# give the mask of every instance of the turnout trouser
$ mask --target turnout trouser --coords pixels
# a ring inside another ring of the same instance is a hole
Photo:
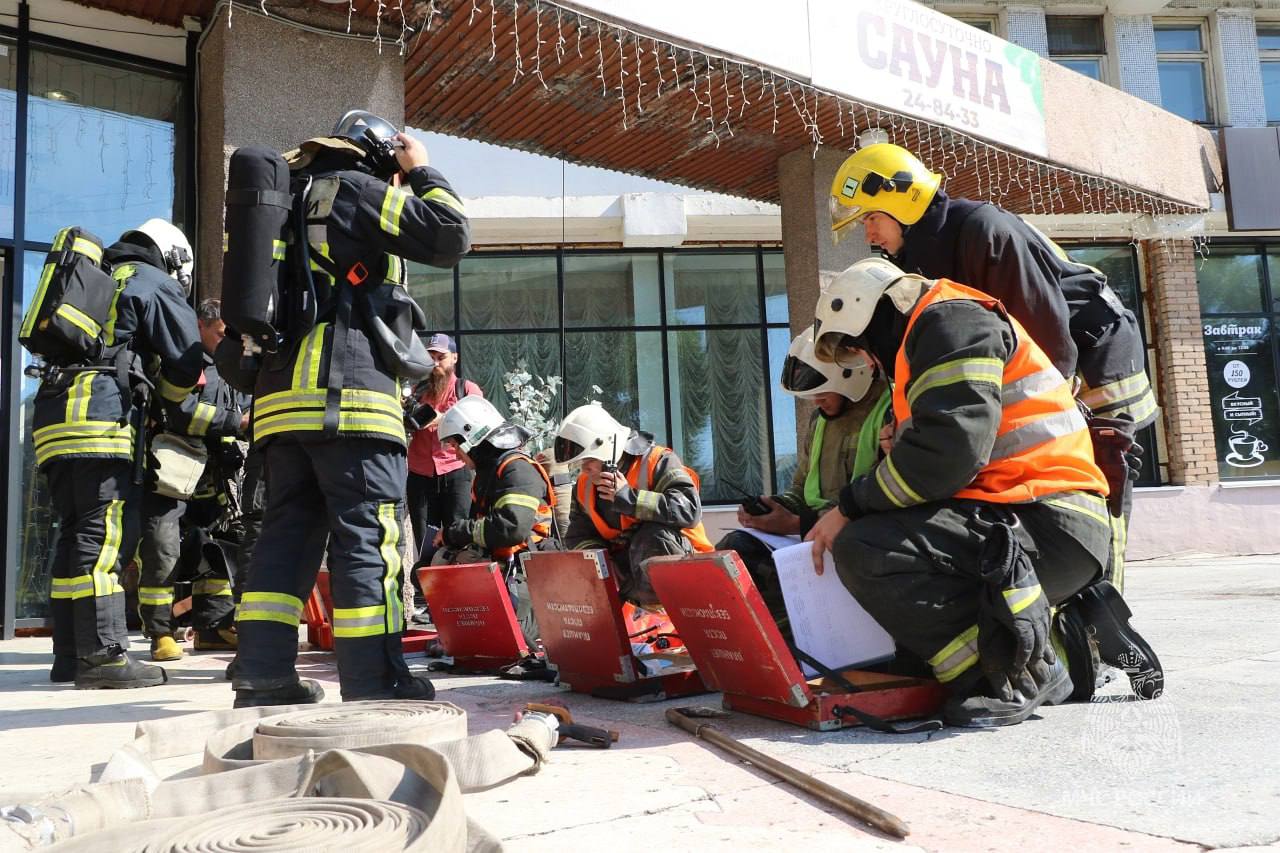
[[[947,500],[860,517],[846,526],[833,543],[833,558],[839,577],[862,606],[891,634],[898,645],[930,663],[939,682],[949,683],[978,663],[978,613],[983,584],[977,567],[987,533],[996,522],[1013,523],[1020,543],[1032,562],[1045,595],[1056,606],[1099,578],[1108,559],[1111,531],[1104,500],[1093,494],[1078,492],[1049,497],[1033,504],[996,505],[967,500]]]
[[[400,520],[406,473],[405,448],[392,442],[354,437],[303,441],[291,435],[273,439],[263,450],[270,480],[262,532],[256,546],[238,613],[239,644],[235,688],[268,689],[295,681],[298,628],[305,600],[311,594],[325,549],[334,608],[333,627],[342,698],[349,699],[383,693],[408,674],[401,647],[403,608],[400,593],[402,530]]]
[[[138,542],[137,488],[133,482],[133,464],[130,460],[110,458],[61,458],[48,462],[44,468],[49,484],[52,506],[59,519],[59,535],[51,578],[51,607],[54,654],[84,658],[116,653],[128,647],[124,595],[118,576],[126,560],[134,553]]]
[[[181,520],[187,506],[184,501],[146,491],[142,501],[142,520],[140,544],[137,553],[139,576],[138,596],[139,612],[144,634],[153,639],[169,635],[173,630],[174,574],[182,548]]]
[[[233,580],[233,595],[236,602],[240,599],[254,550],[261,534],[266,501],[267,478],[263,452],[256,443],[250,449],[245,459],[241,492],[241,536],[237,552]]]
[[[218,538],[211,531],[227,508],[217,497],[190,501],[185,516],[183,551],[180,563],[184,571],[196,573],[191,586],[192,598],[191,623],[194,628],[206,630],[232,627],[234,621],[234,579],[241,570],[237,568],[238,539],[240,532],[234,529]]]

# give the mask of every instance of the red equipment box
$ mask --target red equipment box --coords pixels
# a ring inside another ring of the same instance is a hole
[[[603,698],[637,701],[653,701],[708,692],[694,664],[673,664],[648,675],[642,663],[634,655],[616,579],[603,550],[525,552],[520,555],[548,661],[557,667],[561,684],[575,691]]]
[[[861,689],[854,693],[826,678],[805,679],[746,569],[734,551],[718,551],[686,557],[660,557],[649,562],[650,578],[676,628],[710,687],[723,691],[723,707],[821,730],[832,730],[860,724],[846,709],[850,707],[891,721],[931,716],[940,708],[946,693],[936,681],[858,670],[846,670],[839,674]]]
[[[425,566],[418,569],[418,577],[442,645],[460,668],[478,671],[492,671],[523,659],[529,651],[514,612],[500,566],[493,562],[454,565]]]

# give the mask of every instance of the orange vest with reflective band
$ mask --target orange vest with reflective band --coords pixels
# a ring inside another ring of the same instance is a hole
[[[996,503],[1023,503],[1064,491],[1085,490],[1107,496],[1107,481],[1094,461],[1091,438],[1086,424],[1071,393],[1070,385],[1018,321],[1007,314],[999,301],[984,292],[940,278],[920,299],[908,320],[906,336],[927,307],[946,300],[969,299],[1000,312],[1013,326],[1017,343],[1013,356],[1000,368],[998,359],[962,359],[932,367],[920,380],[930,385],[930,372],[940,382],[999,369],[1001,377],[1002,418],[989,460],[969,485],[953,496]],[[892,402],[897,423],[904,424],[911,418],[908,387],[911,377],[905,350],[905,340],[897,355]]]
[[[620,515],[621,530],[608,525],[596,508],[596,503],[587,475],[583,474],[578,477],[577,494],[579,503],[589,515],[598,533],[607,540],[615,540],[623,531],[643,522],[632,516]],[[639,458],[634,460],[625,476],[632,490],[648,490],[653,484],[655,469],[667,449],[656,445],[650,449],[645,465]],[[705,553],[714,550],[706,535],[703,525],[700,521],[695,527],[682,529],[681,532],[695,552]],[[693,481],[695,488],[700,489],[700,482],[696,473],[685,465],[685,470]],[[644,475],[643,485],[641,479],[642,471]]]
[[[502,460],[495,472],[494,480],[498,480],[509,464],[516,459],[522,459],[529,462],[543,479],[547,489],[547,500],[538,507],[531,535],[528,541],[512,546],[494,549],[491,554],[500,558],[507,558],[528,548],[531,544],[539,542],[551,535],[551,521],[556,503],[555,491],[547,474],[541,465],[524,453],[512,453]],[[488,510],[488,501],[477,497],[473,481],[472,492],[473,505],[484,515]]]

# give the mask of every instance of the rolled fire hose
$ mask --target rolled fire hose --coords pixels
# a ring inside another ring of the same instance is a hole
[[[501,850],[499,843],[465,816],[461,793],[490,787],[539,768],[558,738],[555,721],[530,716],[508,729],[466,738],[466,713],[449,703],[379,701],[330,705],[281,706],[206,713],[138,724],[135,741],[115,752],[97,783],[57,795],[18,800],[28,806],[0,811],[0,850],[34,849],[53,842],[58,853],[113,851],[282,851],[317,847],[306,839],[324,827],[363,831],[381,840],[367,849],[448,852]],[[163,782],[150,762],[191,753],[204,740],[203,776]],[[366,850],[336,836],[321,849]]]

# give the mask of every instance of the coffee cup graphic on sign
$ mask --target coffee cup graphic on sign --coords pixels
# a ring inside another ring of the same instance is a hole
[[[1261,464],[1265,461],[1263,454],[1270,448],[1267,444],[1257,437],[1245,431],[1234,432],[1228,439],[1230,450],[1225,460],[1228,464],[1238,467],[1251,467]]]

